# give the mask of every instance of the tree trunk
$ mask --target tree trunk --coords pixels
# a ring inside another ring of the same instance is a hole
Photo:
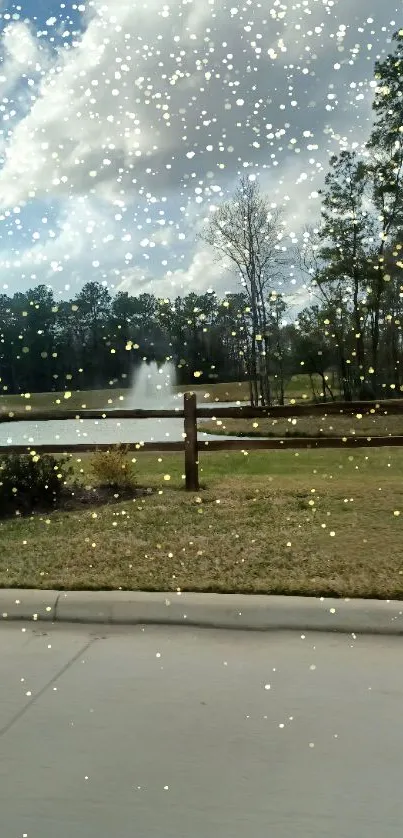
[[[314,384],[313,377],[311,373],[309,373],[309,377],[310,381],[311,389],[313,397],[313,401],[316,401],[316,393]]]
[[[358,395],[360,398],[363,394],[362,392],[363,388],[361,384],[365,383],[365,349],[359,306],[359,277],[354,276],[354,309],[353,316],[355,332],[355,340],[356,356],[358,368],[358,378],[357,382],[358,388]],[[362,377],[364,378],[364,382],[362,382]]]
[[[325,387],[328,392],[330,397],[332,401],[335,401],[335,397],[332,389],[329,385],[325,377],[324,381]]]
[[[341,386],[343,393],[343,399],[346,401],[352,401],[352,394],[350,378],[348,367],[345,359],[344,354],[339,347],[340,370]]]

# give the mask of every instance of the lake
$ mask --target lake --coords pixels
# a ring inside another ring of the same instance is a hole
[[[111,444],[124,443],[181,441],[183,437],[184,427],[183,419],[118,419],[109,418],[100,420],[83,419],[61,420],[56,419],[36,422],[32,420],[26,420],[19,422],[4,423],[0,425],[0,445],[49,445],[53,443],[60,445],[71,445],[83,443],[104,443]],[[201,420],[199,432],[199,440],[228,439],[237,438],[203,433]],[[229,403],[213,405],[217,407],[230,407]]]

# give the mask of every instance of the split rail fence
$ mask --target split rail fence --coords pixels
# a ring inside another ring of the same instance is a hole
[[[144,451],[184,451],[185,465],[186,489],[191,492],[199,490],[199,456],[201,451],[276,449],[356,448],[369,447],[403,446],[403,435],[387,436],[302,437],[235,439],[198,439],[198,420],[232,418],[244,419],[283,418],[321,415],[319,416],[390,415],[403,414],[403,400],[293,404],[265,408],[246,405],[223,407],[198,406],[195,393],[185,393],[183,409],[173,410],[132,410],[124,409],[102,410],[56,410],[4,411],[0,413],[0,425],[7,422],[63,420],[148,419],[180,418],[184,420],[183,441],[123,443],[131,450],[140,448]],[[24,453],[33,448],[39,453],[78,453],[109,449],[114,446],[110,443],[93,443],[81,442],[76,444],[16,445],[0,445],[0,454],[15,453]]]

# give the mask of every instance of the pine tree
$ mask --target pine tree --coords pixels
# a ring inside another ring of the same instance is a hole
[[[372,361],[375,386],[379,385],[379,361],[380,325],[382,302],[385,290],[385,283],[389,281],[386,252],[401,231],[403,224],[403,29],[394,34],[395,51],[382,60],[375,63],[375,77],[377,84],[373,106],[376,119],[367,147],[370,154],[370,169],[373,181],[373,202],[377,212],[378,234],[378,243],[375,249],[373,263],[374,278],[371,284],[372,332]]]

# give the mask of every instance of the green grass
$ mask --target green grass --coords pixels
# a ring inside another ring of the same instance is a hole
[[[31,393],[12,395],[0,395],[0,412],[15,410],[54,409],[55,411],[63,409],[102,409],[124,407],[131,389],[115,388],[117,389],[101,389],[47,393]],[[243,401],[249,401],[249,388],[247,382],[233,382],[229,383],[208,383],[185,385],[175,388],[177,392],[183,392],[189,390],[195,391],[199,402],[204,403]],[[287,385],[285,394],[288,399],[294,398],[298,400],[312,397],[308,376],[300,375],[293,377]],[[319,380],[317,384],[319,389]]]
[[[266,418],[260,419],[226,419],[200,422],[203,431],[220,435],[227,435],[245,437],[332,437],[361,436],[367,437],[403,435],[403,415],[362,415],[360,419],[355,416],[326,415],[326,406],[324,405],[322,415],[281,419]]]
[[[249,401],[249,386],[247,382],[236,383],[191,385],[188,387],[195,391],[201,401],[245,401]],[[294,399],[297,401],[312,400],[312,392],[309,375],[300,374],[291,377],[286,383],[285,388],[285,396],[286,400]],[[319,394],[321,391],[321,380],[319,376],[313,376],[314,386]],[[275,383],[272,378],[273,396],[275,393]]]
[[[29,393],[21,395],[0,395],[0,411],[18,410],[52,409],[56,411],[66,409],[97,409],[123,406],[125,396],[130,390],[114,389],[101,389],[97,390],[56,392],[52,393]]]
[[[184,590],[403,598],[403,555],[401,550],[403,514],[403,450],[383,448],[349,452],[341,450],[201,453],[200,465],[203,488],[196,496],[183,491],[183,459],[182,455],[139,453],[137,457],[138,482],[154,489],[153,495],[115,504],[72,512],[57,512],[28,519],[3,520],[0,524],[0,585],[19,587],[103,589]],[[90,456],[73,457],[74,469],[85,483],[91,483]]]
[[[56,411],[66,409],[108,409],[120,407],[124,408],[131,389],[116,388],[114,389],[105,389],[48,393],[31,393],[20,395],[0,395],[0,411],[18,410],[52,409]],[[199,401],[204,403],[218,401],[242,401],[248,399],[248,390],[244,383],[235,383],[233,384],[191,385],[187,387],[175,387],[176,391],[180,393],[189,390],[196,392]]]

